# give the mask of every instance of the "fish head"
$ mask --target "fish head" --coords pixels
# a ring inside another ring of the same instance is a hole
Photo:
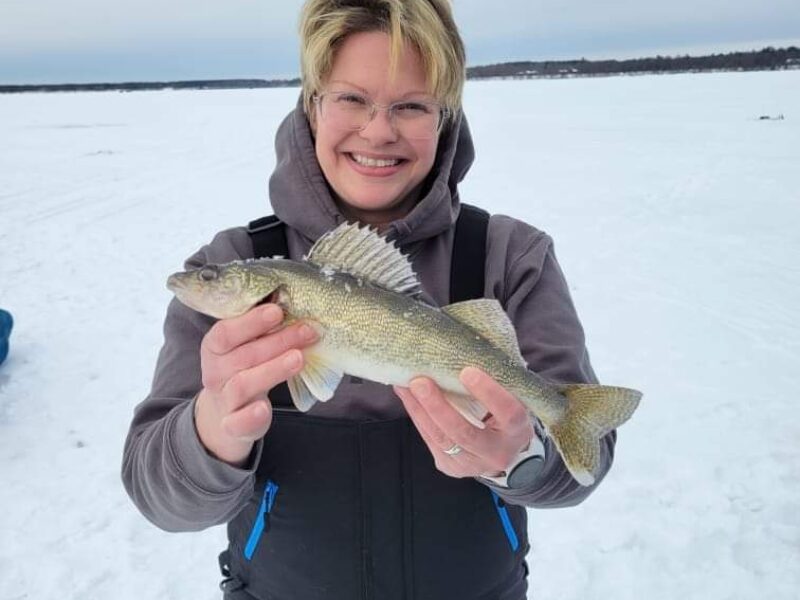
[[[173,274],[168,278],[167,287],[185,305],[197,311],[219,319],[232,318],[243,314],[255,306],[266,301],[281,283],[276,270],[269,267],[266,260],[262,265],[258,260],[248,262],[234,262],[223,265],[209,264],[200,268]]]

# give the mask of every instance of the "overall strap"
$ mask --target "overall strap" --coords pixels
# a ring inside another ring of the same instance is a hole
[[[450,303],[483,298],[485,283],[486,244],[489,218],[489,213],[482,209],[466,204],[461,204],[459,216],[456,223],[451,261],[450,290]]]
[[[285,225],[274,215],[269,215],[249,223],[247,230],[253,243],[254,251],[254,258],[260,258],[277,256],[279,255],[288,258],[288,245],[286,236]]]
[[[288,247],[285,224],[274,215],[270,215],[256,220],[249,223],[247,230],[252,240],[254,251],[254,259],[278,256],[289,257]],[[271,389],[269,396],[274,407],[292,408],[293,406],[288,386],[285,381]]]

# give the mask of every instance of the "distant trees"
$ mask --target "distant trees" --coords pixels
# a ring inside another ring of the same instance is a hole
[[[659,55],[652,57],[623,60],[604,60],[592,61],[584,59],[567,61],[535,61],[513,62],[467,68],[467,76],[471,79],[490,78],[559,77],[567,76],[646,73],[734,70],[770,70],[800,67],[800,48],[792,47],[779,49],[768,47],[758,51],[708,55],[695,57],[687,55],[671,57]]]
[[[619,74],[753,70],[800,69],[800,48],[792,46],[787,48],[766,47],[759,51],[739,52],[693,57],[688,55],[672,57],[659,55],[652,57],[623,60],[608,60],[590,61],[585,58],[567,61],[520,61],[467,68],[468,79],[595,76]],[[284,80],[241,79],[181,81],[38,85],[0,85],[0,93],[67,91],[131,91],[173,89],[228,89],[282,87],[298,87],[301,83],[299,78]]]
[[[222,80],[206,80],[155,82],[92,83],[86,84],[22,85],[0,85],[0,93],[29,92],[100,91],[148,91],[170,89],[240,89],[278,87],[300,87],[300,78],[286,80],[236,79]]]

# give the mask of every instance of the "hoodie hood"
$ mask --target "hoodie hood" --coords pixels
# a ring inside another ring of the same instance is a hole
[[[276,135],[276,167],[269,181],[270,200],[275,215],[311,242],[315,241],[325,233],[345,221],[333,198],[332,193],[317,161],[312,133],[300,100],[296,107],[282,122]],[[406,245],[438,235],[454,225],[459,213],[458,183],[464,178],[474,159],[474,148],[466,119],[459,113],[445,128],[439,139],[436,160],[426,180],[422,196],[413,209],[403,218],[391,223],[387,231],[387,236],[395,239],[399,245]]]

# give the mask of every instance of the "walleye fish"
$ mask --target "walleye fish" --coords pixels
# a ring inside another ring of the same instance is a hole
[[[239,316],[268,298],[284,308],[287,323],[302,319],[318,330],[320,341],[304,350],[305,368],[287,382],[294,403],[301,412],[332,397],[344,373],[389,385],[407,386],[413,378],[424,375],[436,381],[455,408],[476,426],[483,428],[486,409],[469,395],[458,379],[465,366],[475,366],[487,372],[518,399],[543,424],[573,477],[584,486],[593,485],[599,468],[600,438],[629,419],[639,403],[642,393],[631,389],[587,384],[555,385],[528,369],[521,354],[512,323],[495,299],[478,299],[437,308],[419,300],[420,284],[406,256],[371,229],[344,223],[319,239],[302,262],[282,258],[250,259],[173,274],[166,284],[179,300],[192,309],[219,319]]]

